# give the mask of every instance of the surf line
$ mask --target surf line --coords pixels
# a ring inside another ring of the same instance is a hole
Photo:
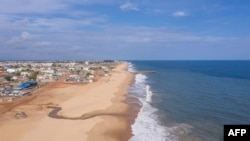
[[[79,117],[69,117],[58,115],[58,112],[62,110],[62,108],[61,107],[53,106],[47,106],[47,108],[49,108],[53,109],[48,115],[48,117],[56,119],[74,120],[84,120],[92,118],[99,116],[124,116],[127,114],[111,113],[106,113],[102,111],[95,111],[91,113],[87,113],[82,115]]]

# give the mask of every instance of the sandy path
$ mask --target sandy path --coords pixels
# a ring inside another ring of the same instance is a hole
[[[130,127],[127,120],[126,115],[130,107],[125,102],[126,98],[127,88],[133,77],[133,75],[125,71],[127,64],[123,63],[118,66],[112,73],[112,76],[108,78],[101,78],[95,83],[82,86],[83,85],[55,85],[50,89],[46,89],[46,91],[42,92],[33,100],[27,104],[20,106],[5,114],[0,119],[0,140],[3,141],[48,141],[66,141],[70,140],[77,141],[92,141],[117,140],[128,140],[130,133]],[[64,117],[82,118],[79,120],[57,119],[48,117],[48,114],[53,110],[45,107],[49,105],[56,106],[63,108],[57,114]],[[28,118],[18,120],[13,118],[15,111],[24,111],[28,114]],[[85,117],[85,120],[81,119]]]

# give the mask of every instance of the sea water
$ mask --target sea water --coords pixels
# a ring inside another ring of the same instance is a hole
[[[137,98],[141,107],[137,117],[132,127],[133,136],[129,141],[223,141],[223,124],[250,124],[250,61],[129,61],[129,71],[157,71],[153,74],[138,74],[135,76],[135,80],[129,91],[129,95]]]

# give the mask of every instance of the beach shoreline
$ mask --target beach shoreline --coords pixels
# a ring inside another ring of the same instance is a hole
[[[55,83],[48,87],[40,88],[47,90],[39,92],[34,99],[26,103],[24,103],[12,109],[4,114],[0,116],[0,140],[16,141],[17,140],[22,141],[41,140],[72,140],[76,141],[81,140],[91,141],[100,140],[98,141],[106,140],[123,141],[128,140],[132,136],[131,127],[131,122],[129,122],[128,114],[131,105],[127,104],[127,99],[128,89],[132,82],[135,75],[127,71],[128,65],[126,62],[122,62],[112,71],[111,76],[107,78],[105,77],[99,79],[98,81],[91,84],[84,85],[66,84]],[[47,115],[54,109],[48,108],[50,106],[61,107],[61,109],[56,112],[56,116],[65,117],[60,119],[56,118],[52,118]],[[24,119],[15,119],[14,114],[18,111],[23,111],[29,116]]]

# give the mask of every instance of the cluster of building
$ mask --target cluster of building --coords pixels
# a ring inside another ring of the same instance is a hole
[[[26,61],[5,61],[0,63],[0,102],[10,102],[17,98],[22,97],[26,95],[31,95],[32,91],[50,82],[60,81],[67,83],[80,83],[84,84],[87,83],[91,83],[95,81],[100,77],[109,76],[111,70],[115,65],[116,62],[112,61],[95,61],[91,62],[87,61],[80,61],[48,62]]]

